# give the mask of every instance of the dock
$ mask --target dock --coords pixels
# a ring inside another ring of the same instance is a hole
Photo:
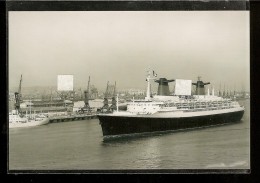
[[[75,121],[86,120],[93,119],[97,118],[97,115],[95,114],[81,114],[77,115],[69,115],[63,116],[65,115],[61,116],[54,116],[49,118],[51,124],[52,123],[64,122]]]

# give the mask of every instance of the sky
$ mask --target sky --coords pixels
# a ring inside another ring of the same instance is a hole
[[[70,74],[74,75],[74,86],[86,88],[89,75],[92,83],[99,89],[105,89],[108,80],[111,84],[116,81],[118,89],[135,88],[146,89],[146,70],[150,67],[157,73],[158,78],[177,79],[190,79],[195,83],[199,75],[204,82],[210,82],[215,89],[222,87],[239,90],[243,88],[248,91],[250,87],[249,81],[250,56],[249,37],[250,33],[249,22],[249,11],[122,11],[58,11],[9,11],[8,20],[8,54],[9,87],[18,87],[21,73],[23,77],[23,87],[40,86],[57,86],[57,75]]]

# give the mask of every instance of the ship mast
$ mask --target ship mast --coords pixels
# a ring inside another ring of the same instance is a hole
[[[153,76],[155,77],[151,77],[151,75],[152,70],[150,69],[146,72],[148,72],[147,79],[146,77],[147,85],[147,90],[145,100],[150,100],[151,98],[151,87],[150,80],[154,80],[157,75],[156,75],[153,70],[153,74],[152,76]]]
[[[90,110],[89,101],[89,93],[90,81],[90,77],[89,75],[88,86],[87,84],[87,89],[88,90],[84,91],[85,96],[83,97],[85,97],[84,100],[85,105],[84,108],[85,108],[89,111]]]
[[[118,102],[119,98],[118,100],[118,95],[117,93],[117,98],[116,103],[117,113],[118,111]]]
[[[30,115],[29,118],[32,119],[31,109],[31,105],[32,101],[30,96],[29,105],[30,103],[30,109],[29,107],[30,111]]]
[[[150,76],[150,72],[151,72],[149,69],[148,74],[148,75],[146,79],[147,83],[147,90],[145,100],[149,100],[150,98],[150,78],[151,80]]]

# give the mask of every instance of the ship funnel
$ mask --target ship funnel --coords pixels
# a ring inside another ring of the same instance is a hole
[[[172,79],[173,80],[168,80],[165,78],[160,78],[159,80],[155,80],[155,82],[159,83],[157,95],[166,96],[170,95],[169,87],[168,83],[171,82],[176,81]]]
[[[201,78],[199,77],[197,78],[199,78],[197,82],[195,83],[191,83],[194,85],[196,85],[196,95],[205,95],[205,90],[204,86],[210,84],[210,82],[205,83],[199,79]]]

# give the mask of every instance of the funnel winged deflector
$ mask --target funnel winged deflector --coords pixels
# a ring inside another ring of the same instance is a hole
[[[168,80],[165,78],[159,78],[159,80],[155,80],[155,82],[159,83],[157,94],[157,95],[166,96],[170,95],[170,92],[168,83],[171,82],[175,81],[174,79]]]

